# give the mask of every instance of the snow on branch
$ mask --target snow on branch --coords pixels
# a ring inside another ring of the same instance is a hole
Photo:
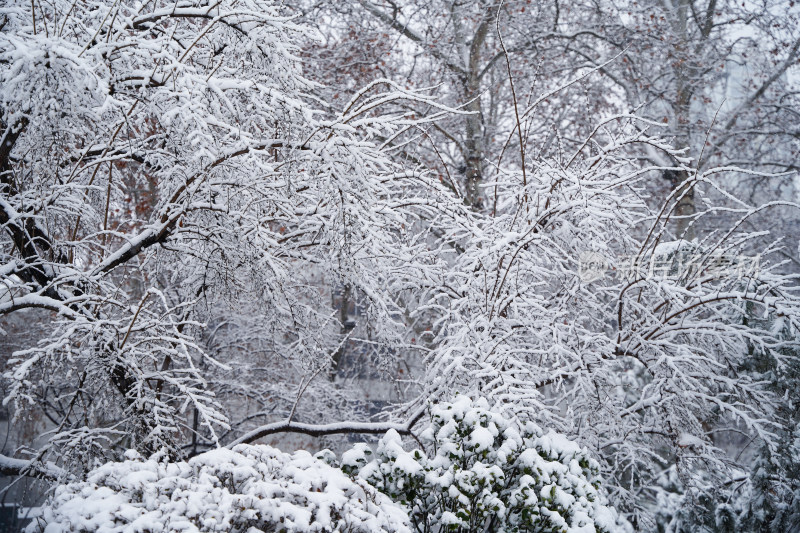
[[[61,481],[72,478],[71,474],[65,470],[51,463],[47,463],[43,464],[34,460],[23,460],[9,457],[4,455],[0,455],[0,474],[13,477],[24,476],[44,479],[50,481]]]
[[[228,447],[240,444],[248,444],[266,436],[279,433],[297,433],[317,437],[336,434],[367,434],[382,435],[392,430],[402,435],[413,435],[412,428],[422,417],[425,413],[426,409],[421,409],[414,413],[405,423],[394,423],[342,422],[326,424],[308,424],[295,422],[290,420],[264,425],[250,431],[233,442]]]

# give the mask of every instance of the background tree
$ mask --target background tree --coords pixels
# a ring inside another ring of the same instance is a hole
[[[581,87],[563,87],[565,81],[585,73],[586,61],[566,45],[585,31],[567,31],[580,16],[580,6],[528,2],[524,0],[505,1],[379,2],[361,0],[309,8],[307,16],[312,20],[324,20],[323,29],[347,55],[363,54],[366,49],[376,54],[372,68],[400,83],[423,87],[434,86],[439,100],[453,106],[461,106],[468,114],[445,117],[417,135],[413,156],[438,169],[446,183],[451,182],[467,204],[480,209],[489,209],[485,187],[494,180],[494,166],[499,159],[519,166],[521,150],[552,155],[559,142],[572,142],[587,134],[594,125],[590,117],[609,101],[592,81],[586,79]],[[515,106],[511,98],[514,88],[521,106],[555,87],[562,87],[538,105],[536,115],[523,117],[521,135],[516,135]],[[351,73],[351,62],[344,61],[339,72]],[[514,75],[515,88],[509,82],[509,71]],[[348,34],[350,28],[360,28],[355,35]],[[425,113],[426,109],[415,106],[417,113]],[[510,53],[508,63],[503,47]],[[337,70],[326,63],[325,68]]]
[[[796,68],[800,51],[797,17],[800,13],[790,4],[768,1],[744,4],[714,0],[707,1],[677,0],[673,2],[629,2],[604,4],[608,23],[603,27],[604,42],[623,53],[622,60],[605,67],[603,71],[625,96],[626,105],[653,120],[667,123],[671,142],[677,147],[686,149],[699,169],[728,164],[764,172],[783,172],[797,169],[798,145],[796,126],[797,92]],[[696,218],[695,193],[684,174],[668,172],[662,175],[670,189],[685,187],[683,199],[676,207],[676,234],[693,237],[692,221]],[[739,174],[733,178],[742,192],[767,189],[770,199],[780,195],[781,188],[791,186],[783,181]],[[667,163],[653,150],[647,154],[654,162]],[[604,57],[586,53],[587,58],[599,64]],[[702,194],[714,194],[709,189]]]

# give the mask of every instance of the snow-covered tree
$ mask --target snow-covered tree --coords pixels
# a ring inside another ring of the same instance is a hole
[[[444,400],[455,390],[513,404],[517,414],[569,436],[598,453],[614,504],[632,515],[638,527],[653,527],[652,518],[642,505],[654,498],[657,478],[674,463],[685,486],[727,483],[735,473],[735,456],[718,446],[713,436],[720,433],[746,434],[778,446],[775,418],[780,400],[757,375],[741,371],[753,344],[771,354],[796,348],[799,310],[795,279],[780,273],[780,258],[769,247],[756,256],[749,246],[764,233],[743,231],[742,224],[770,206],[750,205],[721,189],[714,179],[719,170],[697,171],[663,140],[647,134],[648,123],[626,117],[609,118],[582,151],[568,152],[556,160],[528,160],[525,171],[505,171],[487,192],[491,202],[497,201],[496,215],[473,215],[475,229],[448,253],[455,266],[435,284],[418,312],[433,324],[425,393]],[[670,241],[671,217],[681,193],[676,190],[656,212],[649,209],[644,182],[665,167],[642,165],[635,154],[646,146],[661,151],[682,163],[675,168],[728,195],[729,205],[708,207],[700,214],[710,216],[722,209],[740,219],[729,228],[709,232],[698,242]],[[750,313],[778,317],[786,329],[742,319]],[[710,472],[711,479],[701,479],[699,471]]]
[[[618,50],[623,57],[602,69],[609,82],[623,97],[627,108],[666,125],[672,142],[677,148],[685,148],[700,168],[729,165],[767,172],[797,170],[800,151],[796,133],[797,109],[797,76],[793,74],[800,56],[799,12],[792,2],[766,0],[751,3],[722,0],[669,0],[664,2],[643,1],[607,2],[598,5],[598,17],[604,17],[604,24],[597,26],[599,34],[591,40],[602,50]],[[714,191],[687,180],[688,174],[673,171],[664,173],[655,186],[666,188],[686,187],[686,193],[677,209],[676,232],[692,238],[696,186],[698,199]],[[735,174],[742,194],[774,198],[793,185],[790,180]],[[606,55],[584,51],[586,59],[598,65],[604,62]],[[793,222],[792,233],[797,233],[796,212],[782,214]],[[645,156],[664,163],[663,155],[649,150]]]
[[[271,352],[313,375],[330,363],[340,339],[328,292],[344,285],[361,296],[377,340],[392,340],[401,330],[395,298],[418,265],[435,263],[421,238],[407,229],[446,202],[444,187],[420,172],[402,170],[387,157],[381,144],[414,121],[400,114],[381,116],[375,110],[389,101],[427,99],[387,82],[375,82],[356,95],[341,112],[317,111],[309,91],[316,85],[302,77],[294,43],[309,37],[309,29],[296,25],[274,2],[255,0],[206,3],[166,2],[8,3],[3,8],[0,37],[0,115],[3,139],[0,154],[0,222],[2,226],[0,315],[22,313],[51,323],[40,341],[16,352],[5,375],[10,389],[7,399],[21,415],[38,413],[47,432],[44,447],[29,451],[37,462],[50,453],[66,464],[75,461],[88,468],[96,458],[112,458],[129,446],[147,453],[166,447],[177,457],[194,434],[215,446],[228,423],[227,411],[207,382],[209,368],[226,369],[226,361],[206,345],[201,332],[229,308],[259,316]],[[283,384],[302,376],[273,369]]]
[[[310,46],[317,35],[277,3],[265,0],[45,3],[13,0],[0,10],[0,316],[35,325],[5,364],[6,403],[38,428],[13,459],[0,457],[1,471],[52,478],[80,476],[133,447],[146,457],[165,448],[174,460],[221,445],[248,442],[286,431],[322,437],[341,433],[414,434],[429,401],[449,401],[456,393],[485,398],[517,417],[567,436],[596,457],[612,503],[640,529],[654,528],[652,508],[665,472],[673,473],[691,509],[709,487],[738,487],[751,455],[739,451],[752,439],[770,456],[780,455],[789,387],[767,383],[796,361],[799,308],[796,279],[785,274],[781,245],[762,221],[797,204],[732,193],[723,186],[729,181],[774,179],[753,166],[715,168],[695,149],[671,146],[684,122],[651,115],[660,105],[631,106],[651,119],[623,112],[591,90],[582,115],[558,104],[616,68],[599,48],[580,62],[557,67],[559,53],[548,54],[548,89],[518,77],[522,56],[547,42],[565,43],[573,60],[590,33],[564,34],[564,17],[579,20],[579,6],[542,5],[534,11],[524,2],[342,3],[345,14],[365,14],[371,40],[379,27],[410,44],[344,54],[358,62],[392,49],[387,68],[412,69],[356,89],[368,76],[362,70],[348,86],[321,88],[311,77],[337,83],[315,59],[335,52]],[[366,359],[407,396],[379,422],[369,420],[343,378],[343,347],[354,338],[370,348]],[[788,464],[754,481],[768,493],[779,485],[784,503],[792,489]],[[467,106],[458,112],[411,88],[418,67],[446,104]],[[674,234],[689,200],[695,240]],[[337,21],[318,20],[333,43],[346,40]],[[680,176],[665,195],[651,185],[665,176]],[[417,65],[403,60],[431,47],[431,57]],[[665,96],[676,86],[655,74]],[[742,442],[725,443],[720,434],[741,436]],[[789,86],[778,76],[768,89]]]

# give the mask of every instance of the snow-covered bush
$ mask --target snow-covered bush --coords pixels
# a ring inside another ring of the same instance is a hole
[[[197,456],[185,462],[170,462],[163,451],[145,459],[133,450],[126,452],[126,461],[108,463],[90,472],[87,481],[59,486],[41,521],[30,525],[28,531],[63,532],[224,532],[228,533],[265,531],[302,532],[408,532],[408,518],[403,509],[362,481],[350,479],[337,469],[303,451],[291,455],[265,445],[239,445],[232,449],[220,448]]]
[[[342,456],[342,469],[357,479],[365,480],[396,501],[408,506],[412,523],[419,532],[440,531],[556,532],[561,533],[629,531],[630,527],[606,502],[600,487],[599,465],[585,450],[563,436],[551,431],[545,433],[536,425],[490,410],[487,400],[460,396],[452,403],[441,403],[431,408],[431,424],[420,437],[429,453],[417,449],[406,452],[398,434],[392,430],[380,441],[374,454],[366,445],[359,445]]]

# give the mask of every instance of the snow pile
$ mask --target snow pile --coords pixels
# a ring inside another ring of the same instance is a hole
[[[351,480],[340,471],[303,451],[290,455],[264,445],[239,445],[232,449],[217,449],[195,457],[186,462],[170,462],[162,452],[144,460],[135,451],[128,451],[124,462],[105,464],[90,473],[87,481],[58,487],[40,522],[31,525],[27,531],[64,532],[242,532],[255,533],[259,531],[308,532],[408,532],[408,518],[403,509],[362,481]]]
[[[631,531],[631,526],[608,505],[600,489],[599,464],[589,456],[587,451],[565,437],[552,431],[545,434],[539,427],[490,411],[485,398],[474,401],[467,397],[459,397],[452,403],[441,403],[432,408],[432,424],[422,435],[422,440],[432,456],[419,450],[405,451],[399,435],[392,430],[381,440],[374,454],[366,445],[359,445],[342,456],[342,469],[357,479],[363,479],[408,508],[413,525],[420,531],[443,531],[457,527],[464,531],[520,531],[569,533],[622,532]]]

